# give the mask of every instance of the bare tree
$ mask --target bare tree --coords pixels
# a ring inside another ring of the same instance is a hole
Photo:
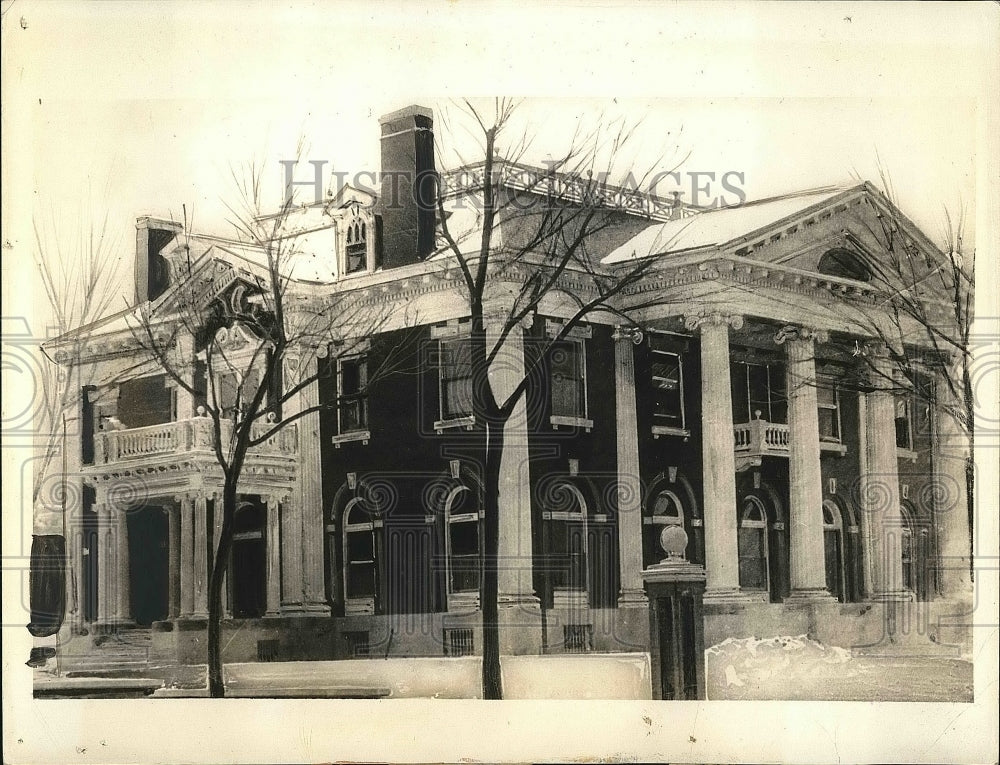
[[[457,107],[459,125],[446,125],[453,133],[465,128],[477,140],[477,162],[462,164],[467,176],[475,179],[470,189],[482,195],[476,202],[476,224],[465,232],[454,232],[449,222],[454,211],[447,208],[448,189],[438,197],[439,219],[447,263],[459,268],[470,315],[470,356],[473,414],[483,433],[481,450],[484,526],[481,587],[483,630],[482,688],[484,699],[502,699],[498,613],[499,482],[506,426],[533,379],[550,360],[557,345],[587,316],[600,312],[620,313],[613,300],[655,268],[656,258],[645,258],[616,269],[602,267],[594,253],[596,237],[623,224],[623,207],[615,202],[608,180],[635,130],[623,124],[601,124],[591,132],[578,131],[564,154],[547,162],[543,172],[531,173],[521,162],[531,143],[531,134],[514,126],[518,103],[496,98],[490,111],[465,100]],[[501,400],[490,383],[488,373],[512,333],[533,317],[545,298],[558,292],[577,301],[571,315],[556,333],[534,353],[523,376]],[[630,174],[630,187],[640,189],[652,173]],[[571,276],[575,288],[564,283]]]
[[[240,204],[228,207],[243,257],[228,266],[239,270],[238,285],[221,299],[206,300],[201,268],[205,265],[187,239],[173,257],[176,288],[167,303],[154,309],[145,305],[133,332],[145,351],[175,384],[202,403],[200,410],[210,422],[214,455],[223,476],[220,533],[209,560],[208,625],[208,684],[211,697],[225,696],[220,645],[223,583],[232,546],[234,522],[246,462],[256,448],[278,438],[304,417],[338,404],[305,398],[301,394],[320,379],[325,364],[354,351],[362,339],[379,332],[389,319],[391,309],[371,308],[358,294],[334,289],[312,292],[295,278],[302,247],[290,219],[298,206],[289,192],[276,213],[262,214],[262,164],[251,164],[241,172],[232,172],[239,188]],[[191,375],[183,350],[191,341],[207,369],[204,386]],[[248,346],[238,355],[227,350],[227,344],[237,333]],[[383,370],[371,370],[368,386]]]

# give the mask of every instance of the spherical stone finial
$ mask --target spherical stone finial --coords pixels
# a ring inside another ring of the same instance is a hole
[[[678,525],[669,525],[664,527],[660,534],[660,544],[667,556],[664,562],[675,561],[681,561],[686,559],[685,552],[688,542],[688,536],[682,526]]]

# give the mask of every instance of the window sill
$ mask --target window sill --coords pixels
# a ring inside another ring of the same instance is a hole
[[[580,417],[574,417],[551,415],[550,422],[554,430],[558,430],[559,426],[578,428],[582,428],[589,433],[592,429],[594,424],[593,420]]]
[[[464,428],[467,430],[472,430],[475,424],[475,419],[472,415],[458,418],[434,421],[433,428],[440,435],[445,429]]]
[[[897,459],[904,459],[909,460],[912,462],[916,462],[919,456],[917,452],[913,450],[897,447],[896,452]]]
[[[669,426],[654,425],[650,428],[655,440],[663,436],[671,436],[680,437],[687,441],[691,435],[691,430]]]
[[[846,455],[848,450],[847,446],[841,443],[833,442],[825,442],[821,441],[820,446],[821,452],[826,452],[835,454],[839,456],[843,456]]]
[[[362,441],[363,445],[367,445],[371,437],[370,431],[366,430],[362,431],[353,431],[330,437],[332,442],[339,449],[342,444],[351,442]]]

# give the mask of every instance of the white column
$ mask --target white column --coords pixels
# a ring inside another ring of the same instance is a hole
[[[194,610],[194,585],[195,575],[194,552],[194,501],[186,496],[178,498],[180,522],[180,573],[179,616],[186,618],[191,616]]]
[[[320,438],[320,414],[316,411],[297,419],[295,423],[298,436],[298,475],[294,495],[283,509],[280,519],[281,527],[281,610],[285,613],[328,614],[330,610],[325,595],[324,558],[323,553],[324,527],[322,487],[322,456]],[[286,386],[293,386],[300,380],[316,377],[318,358],[325,356],[324,349],[303,349],[300,356],[288,356],[285,368]],[[318,383],[315,379],[287,401],[284,417],[291,416],[320,404]]]
[[[528,470],[529,458],[525,396],[521,396],[504,428],[504,446],[500,465],[499,488],[498,601],[501,609],[523,604],[537,609],[539,601],[534,592],[532,577],[531,494]],[[522,326],[517,326],[509,334],[489,370],[489,381],[497,401],[502,403],[522,380],[525,374],[523,332]],[[499,339],[506,313],[500,312],[484,316],[487,353]]]
[[[941,593],[944,597],[967,599],[971,596],[970,563],[970,531],[966,485],[966,464],[969,444],[967,432],[956,419],[955,412],[961,405],[953,396],[946,383],[936,382],[936,405],[932,413],[932,449],[934,492],[934,510],[938,547],[939,573],[938,583]],[[956,373],[955,380],[961,380],[960,374]]]
[[[717,314],[689,317],[685,323],[688,329],[700,328],[701,368],[702,456],[706,577],[705,600],[728,601],[741,598],[739,582],[734,439],[730,372],[729,327],[740,329],[744,323],[742,317]]]
[[[633,334],[622,331],[620,327],[613,335],[615,344],[616,414],[618,498],[618,511],[617,515],[620,583],[619,607],[648,606],[642,579],[643,561],[642,552],[641,484],[639,463]]]
[[[115,555],[116,563],[116,573],[115,622],[120,625],[131,622],[130,582],[128,532],[126,510],[122,509],[114,511],[113,523],[116,551]]]
[[[194,545],[193,562],[194,575],[193,579],[194,589],[194,595],[193,616],[200,618],[208,618],[208,550],[207,527],[207,498],[202,494],[198,494],[194,501],[193,526],[193,541]]]
[[[174,363],[179,376],[189,385],[193,386],[195,382],[195,370],[194,337],[182,333],[178,336],[176,346],[174,350]],[[177,420],[193,418],[196,414],[195,396],[178,383],[176,389],[176,414]]]
[[[213,503],[213,521],[212,552],[215,565],[223,566],[223,577],[221,597],[222,614],[224,618],[231,618],[231,605],[229,601],[228,581],[228,561],[218,561],[218,551],[221,540],[221,533],[224,516],[221,498],[216,496]]]
[[[114,584],[117,574],[115,560],[117,549],[111,522],[111,509],[107,502],[100,502],[93,505],[97,516],[97,550],[90,553],[98,555],[97,588],[97,623],[104,626],[111,624],[115,612],[114,595],[115,589]]]
[[[832,599],[826,584],[822,508],[822,485],[815,357],[815,342],[825,342],[826,333],[795,327],[786,327],[777,333],[775,340],[786,347],[786,387],[788,399],[790,507],[789,512],[790,600]]]
[[[266,539],[266,611],[265,616],[279,616],[281,612],[281,542],[280,538],[281,530],[279,504],[275,497],[262,497],[265,504],[267,524]]]
[[[871,540],[871,549],[866,551],[870,565],[872,584],[871,597],[876,600],[907,600],[910,596],[903,590],[901,549],[902,525],[896,446],[892,364],[884,348],[876,344],[869,344],[868,349],[872,390],[867,394],[866,451],[867,472],[862,474],[861,480],[864,523],[870,528],[866,536]]]
[[[167,507],[168,523],[168,618],[175,619],[180,615],[180,573],[181,567],[180,542],[181,538],[180,523],[180,511],[178,507]]]

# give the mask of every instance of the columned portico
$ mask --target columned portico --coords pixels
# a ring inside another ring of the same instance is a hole
[[[785,346],[787,357],[786,389],[788,398],[790,526],[790,600],[827,600],[833,598],[826,587],[822,506],[823,491],[821,469],[815,355],[815,343],[827,341],[827,333],[798,327],[785,327],[776,334],[775,341]]]
[[[615,349],[616,417],[618,491],[617,500],[620,589],[618,604],[619,608],[636,607],[648,607],[642,576],[643,566],[642,547],[641,488],[638,443],[634,353],[634,340],[636,334],[618,328],[614,334]]]
[[[743,325],[743,317],[714,313],[705,315],[687,317],[684,324],[689,330],[700,330],[701,365],[702,435],[702,443],[706,576],[705,602],[743,600],[739,585],[739,577],[732,395],[730,380],[729,328],[740,329]]]
[[[895,429],[893,365],[884,346],[873,342],[867,346],[871,389],[866,398],[865,469],[861,474],[862,500],[867,548],[865,552],[871,586],[870,597],[875,600],[892,601],[910,599],[910,594],[903,588],[902,559],[902,524]]]

